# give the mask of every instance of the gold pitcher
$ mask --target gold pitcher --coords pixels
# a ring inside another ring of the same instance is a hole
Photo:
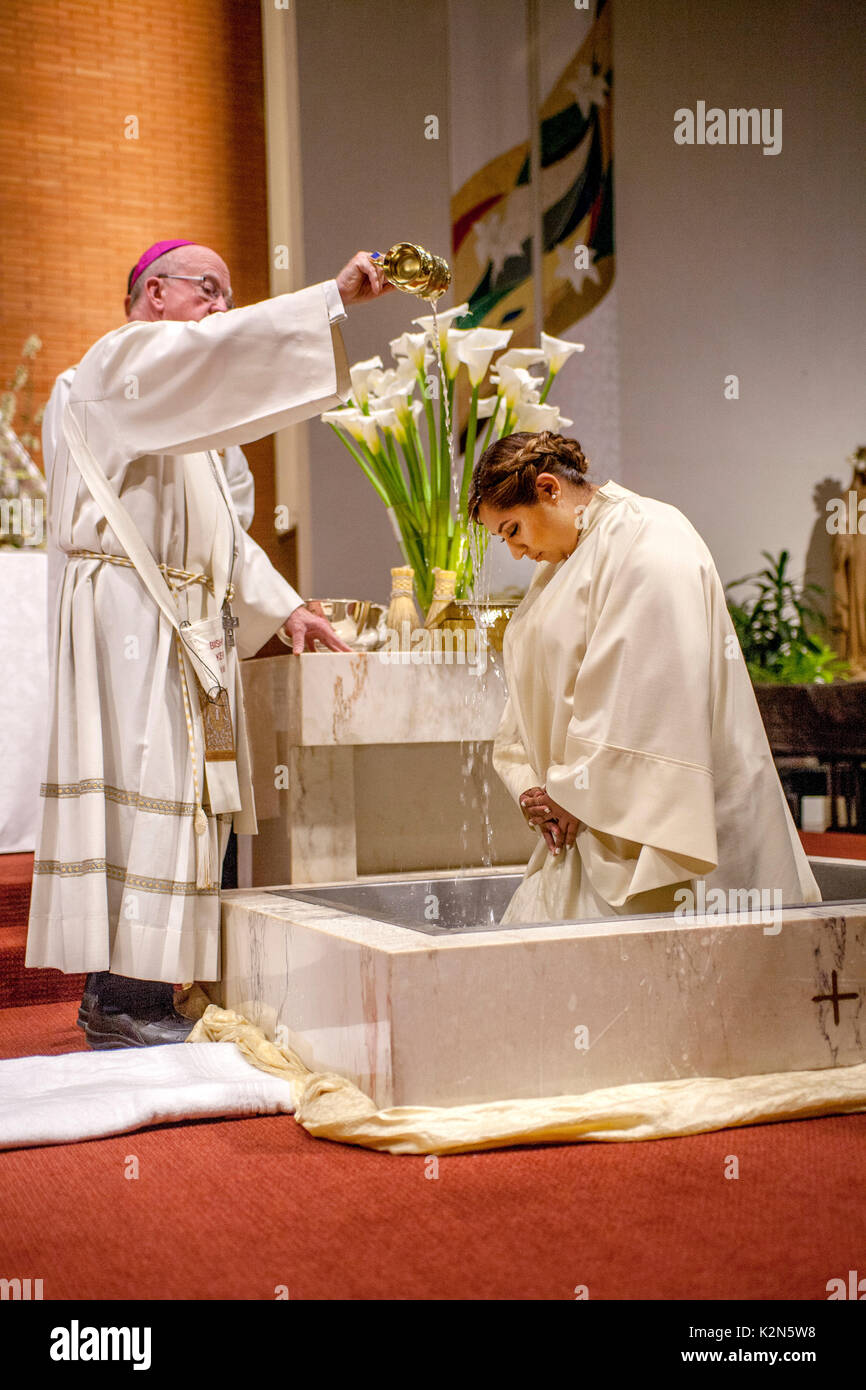
[[[384,257],[375,255],[378,264],[383,267],[386,279],[398,288],[427,300],[435,300],[447,291],[451,281],[451,271],[446,261],[421,247],[407,242],[401,242],[391,247]]]

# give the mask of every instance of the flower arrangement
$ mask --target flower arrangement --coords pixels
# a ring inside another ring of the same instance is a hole
[[[25,544],[32,549],[43,544],[44,529],[41,523],[41,509],[38,525],[34,525],[34,508],[43,509],[47,490],[44,476],[33,460],[33,454],[40,452],[41,444],[35,430],[40,424],[43,411],[32,414],[32,387],[29,364],[41,348],[41,339],[31,334],[24,343],[22,357],[0,398],[0,499],[3,503],[3,511],[0,517],[0,546],[19,548]],[[19,394],[24,391],[23,409],[19,404]],[[18,415],[19,419],[17,429],[12,426]]]
[[[479,528],[474,562],[466,517],[468,491],[476,456],[494,440],[517,430],[556,430],[571,424],[547,398],[554,380],[569,357],[585,346],[542,334],[539,348],[507,349],[513,331],[479,327],[459,328],[455,322],[468,314],[468,304],[413,320],[419,328],[389,342],[395,366],[385,367],[379,355],[350,367],[352,391],[348,405],[320,416],[336,432],[388,509],[406,563],[413,568],[418,599],[425,612],[432,602],[435,568],[457,572],[456,597],[463,598],[473,589],[473,566],[483,559],[487,533]],[[450,436],[460,372],[468,377],[469,408],[462,468],[454,469]],[[482,385],[487,376],[496,393],[481,398]],[[546,376],[533,376],[530,367],[546,364]],[[428,370],[438,360],[438,377]]]

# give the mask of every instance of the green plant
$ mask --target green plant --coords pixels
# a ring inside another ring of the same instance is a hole
[[[795,582],[787,572],[790,554],[784,549],[776,559],[768,552],[761,552],[769,565],[764,569],[725,585],[725,593],[751,582],[758,592],[738,605],[728,598],[728,607],[750,676],[755,683],[778,684],[828,683],[849,676],[850,666],[821,639],[808,631],[807,622],[826,627],[824,615],[811,603],[826,592],[818,584]]]

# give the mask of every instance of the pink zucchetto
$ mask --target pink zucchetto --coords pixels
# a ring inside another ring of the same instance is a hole
[[[183,246],[199,244],[189,240],[164,240],[151,245],[143,254],[130,272],[128,279],[127,294],[131,293],[133,287],[140,275],[157,259],[169,251]]]

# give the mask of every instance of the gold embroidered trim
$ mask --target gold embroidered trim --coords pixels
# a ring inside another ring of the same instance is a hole
[[[228,692],[225,688],[221,689],[217,700],[213,700],[197,685],[205,743],[205,762],[224,761],[234,762],[236,757]]]
[[[104,793],[106,799],[119,804],[132,806],[139,810],[160,814],[183,816],[194,816],[196,808],[195,803],[186,803],[166,799],[146,797],[138,793],[115,787],[106,783],[101,779],[85,779],[76,783],[59,784],[41,783],[40,796],[63,798],[98,792]]]
[[[219,894],[219,887],[215,885],[207,888],[198,888],[194,881],[176,881],[132,874],[122,867],[109,864],[105,859],[90,859],[76,862],[69,861],[39,860],[34,862],[33,874],[56,874],[62,877],[77,877],[89,873],[103,873],[107,878],[124,883],[128,887],[150,892],[191,896]]]

